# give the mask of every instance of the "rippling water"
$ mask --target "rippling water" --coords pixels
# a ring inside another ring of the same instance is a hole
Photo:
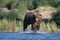
[[[15,32],[17,33],[13,32],[8,33],[6,32],[7,33],[0,32],[0,40],[60,40],[60,34],[54,33],[56,34],[49,33],[51,34],[45,33],[35,33],[37,34],[31,33],[23,33]]]

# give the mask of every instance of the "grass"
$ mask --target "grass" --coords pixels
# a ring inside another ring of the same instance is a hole
[[[46,24],[45,25],[42,21],[40,24],[40,29],[44,31],[47,31],[49,33],[60,33],[60,30],[57,29],[57,26],[54,22],[50,23],[49,22]],[[0,19],[0,32],[12,32],[13,27],[12,29],[13,26],[13,23],[10,21],[8,24],[7,20],[6,21],[5,19],[1,21]],[[15,30],[15,32],[18,32],[22,30],[23,28],[23,24],[20,20],[18,24],[19,25],[15,24],[16,25]],[[28,26],[27,31],[31,28],[31,25],[29,25],[29,28]]]
[[[50,33],[57,33],[57,26],[54,22],[50,23],[49,22],[46,24],[45,24],[42,22],[41,21],[40,28],[41,30],[46,31]]]

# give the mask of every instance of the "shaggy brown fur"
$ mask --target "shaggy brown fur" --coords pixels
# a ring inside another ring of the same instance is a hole
[[[40,22],[42,17],[41,13],[40,15],[38,11],[34,11],[36,12],[28,12],[25,16],[23,24],[24,27],[23,28],[24,32],[25,30],[28,26],[29,24],[33,25],[31,27],[31,30],[34,30],[35,33],[35,31],[40,29]]]
[[[36,11],[35,14],[36,18],[36,22],[32,25],[33,30],[36,32],[36,30],[39,30],[40,28],[40,24],[42,16],[41,13],[40,15],[38,11]]]

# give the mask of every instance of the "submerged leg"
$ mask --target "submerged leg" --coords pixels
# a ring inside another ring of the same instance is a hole
[[[27,25],[25,21],[23,24],[23,31],[25,31],[27,27]]]
[[[35,34],[37,29],[36,27],[36,23],[34,23],[33,25],[34,31]]]
[[[35,23],[33,24],[32,25],[31,31],[32,30],[33,30],[35,34],[37,29],[36,27],[36,23]]]
[[[32,23],[31,30],[34,30],[33,25]]]
[[[40,24],[37,25],[37,30],[41,29],[40,28]]]

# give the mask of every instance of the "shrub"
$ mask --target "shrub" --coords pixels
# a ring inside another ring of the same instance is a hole
[[[1,21],[0,22],[0,31],[2,31],[6,30],[8,24],[7,20],[3,20]]]
[[[60,26],[60,9],[56,12],[57,13],[53,15],[53,19],[56,23],[58,25],[56,26]],[[58,27],[59,29],[60,27]]]
[[[30,0],[27,6],[27,7],[29,10],[36,9],[38,6],[39,0]]]
[[[46,31],[49,33],[56,33],[57,31],[57,27],[55,23],[55,22],[45,24],[42,22],[41,21],[40,28],[41,30]]]

